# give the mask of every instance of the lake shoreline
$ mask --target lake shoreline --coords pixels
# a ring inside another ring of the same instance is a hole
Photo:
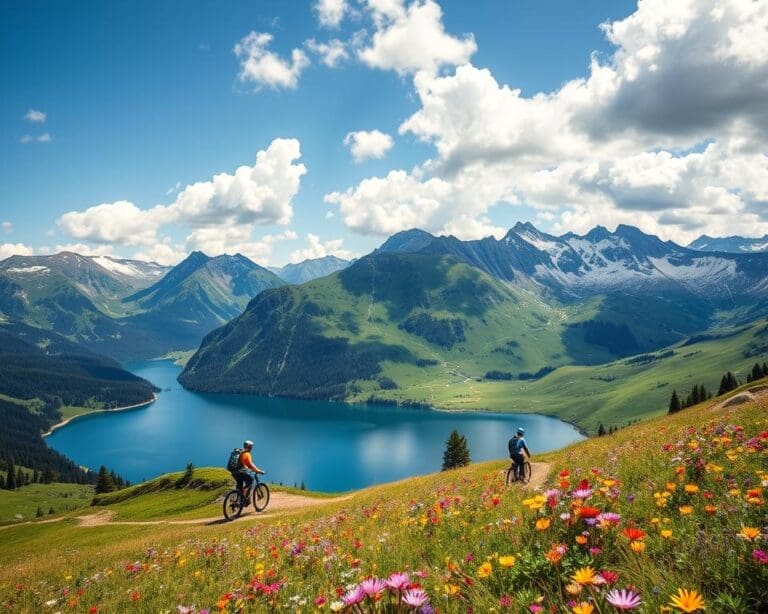
[[[69,417],[51,426],[48,431],[42,434],[41,437],[45,438],[52,434],[55,431],[67,425],[73,421],[82,417],[100,413],[105,413],[120,412],[135,409],[149,405],[157,401],[158,397],[158,393],[153,393],[153,398],[133,405],[113,408],[98,409]]]

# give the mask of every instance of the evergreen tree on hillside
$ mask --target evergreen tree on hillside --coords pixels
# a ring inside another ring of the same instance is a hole
[[[11,490],[15,490],[17,486],[16,481],[16,469],[12,461],[8,461],[8,465],[6,481],[6,489]]]
[[[598,436],[601,437],[605,435],[606,435],[606,431],[604,425],[601,423],[600,422],[598,429]]]
[[[468,465],[471,459],[465,436],[461,435],[454,429],[446,443],[445,453],[444,451],[442,470],[447,470]]]
[[[99,470],[94,492],[97,494],[113,492],[114,488],[114,483],[109,472],[107,471],[106,467],[102,465]]]
[[[755,381],[761,379],[766,375],[763,371],[763,367],[759,363],[755,363],[750,374],[748,376],[748,382]]]
[[[729,371],[722,377],[720,387],[718,391],[718,396],[725,394],[737,388],[739,385],[738,381],[732,372]]]
[[[673,414],[679,412],[682,408],[680,400],[675,389],[673,392],[669,404],[668,413]]]
[[[762,367],[762,372],[764,377],[768,377],[768,364],[767,362],[763,362]]]
[[[55,475],[52,468],[50,466],[46,466],[43,470],[40,480],[42,483],[47,484],[51,483],[55,481]]]
[[[194,468],[193,463],[189,462],[186,467],[184,474],[178,479],[177,485],[184,486],[190,483],[193,478]]]

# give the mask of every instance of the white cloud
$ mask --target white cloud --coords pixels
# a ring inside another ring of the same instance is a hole
[[[241,166],[232,174],[220,173],[210,180],[189,185],[179,193],[174,203],[167,208],[169,216],[181,223],[192,226],[224,226],[238,224],[289,224],[293,213],[292,198],[298,193],[301,178],[306,172],[306,167],[300,163],[295,163],[301,156],[299,140],[294,139],[274,139],[267,149],[258,152],[254,166]]]
[[[442,11],[439,5],[432,0],[416,0],[405,9],[401,2],[383,1],[368,1],[368,7],[372,14],[376,28],[369,46],[359,49],[358,57],[370,67],[395,71],[402,75],[422,70],[435,73],[441,66],[455,66],[467,63],[477,49],[473,35],[469,34],[459,39],[446,33],[442,21]]]
[[[349,147],[355,162],[360,162],[368,158],[381,159],[392,147],[394,143],[391,136],[378,130],[362,131],[349,132],[344,139],[344,145]]]
[[[520,90],[498,83],[491,72],[467,64],[442,77],[433,70],[416,73],[413,83],[422,107],[400,125],[400,134],[410,133],[435,147],[437,155],[409,173],[395,170],[385,177],[366,179],[354,188],[328,195],[326,200],[337,205],[347,226],[369,233],[386,233],[418,225],[430,230],[458,231],[471,235],[493,230],[486,213],[499,203],[535,207],[553,229],[586,229],[586,224],[628,222],[682,242],[701,230],[716,235],[746,230],[748,235],[768,232],[768,53],[763,53],[768,37],[757,35],[768,31],[768,3],[706,0],[643,0],[630,17],[601,26],[616,49],[605,61],[593,56],[587,77],[568,81],[557,90],[524,97]],[[380,12],[381,29],[406,20],[402,4],[390,1]],[[388,67],[407,73],[406,62],[389,61]]]
[[[24,135],[19,138],[19,143],[26,144],[35,142],[42,143],[50,143],[54,138],[47,132],[42,134],[35,137],[35,136],[28,134]]]
[[[241,71],[238,78],[243,82],[254,82],[258,90],[263,84],[275,89],[282,88],[295,89],[302,71],[310,64],[309,60],[304,52],[299,49],[293,49],[290,60],[284,59],[267,49],[274,38],[271,34],[252,31],[238,42],[234,48],[234,52],[240,60]]]
[[[219,173],[210,180],[195,183],[184,188],[170,205],[157,205],[150,209],[141,209],[129,201],[100,204],[82,211],[71,211],[61,216],[57,224],[73,239],[101,244],[115,244],[131,247],[156,248],[161,255],[157,257],[165,262],[176,256],[165,247],[156,247],[163,240],[159,236],[160,227],[171,224],[206,229],[209,237],[239,227],[250,229],[256,225],[289,224],[293,213],[292,198],[298,193],[301,178],[306,172],[305,166],[295,161],[301,157],[299,141],[292,139],[275,139],[266,150],[258,151],[254,166],[240,166],[233,174]]]
[[[322,63],[331,68],[335,68],[343,61],[349,58],[349,54],[344,43],[338,39],[334,39],[330,40],[326,43],[322,43],[318,42],[314,39],[310,39],[305,42],[306,47],[312,52],[320,56]]]
[[[167,196],[177,193],[181,189],[182,185],[180,181],[178,181],[164,193]]]
[[[0,261],[1,261],[13,255],[17,255],[26,256],[34,254],[34,249],[31,247],[21,243],[0,243]]]
[[[323,242],[318,235],[310,233],[306,235],[307,247],[293,251],[290,256],[290,261],[296,263],[311,259],[316,259],[332,255],[342,259],[348,260],[354,258],[355,255],[352,251],[342,248],[343,239],[335,239]]]
[[[3,221],[0,225],[0,227],[4,232],[9,233],[11,232],[13,228],[13,224],[9,221]]]
[[[95,243],[108,244],[115,243],[127,246],[150,246],[157,242],[157,231],[160,224],[166,217],[164,208],[159,206],[149,210],[142,210],[129,201],[118,201],[94,206],[81,212],[73,211],[66,213],[59,218],[58,225],[70,236],[75,239],[91,241]]]
[[[48,143],[52,141],[52,136],[48,133],[47,132],[38,136],[36,140],[41,143]]]
[[[195,231],[187,237],[186,246],[188,251],[199,250],[211,256],[240,253],[261,265],[268,265],[271,258],[274,246],[280,242],[297,240],[298,236],[294,231],[289,230],[276,234],[267,234],[255,241],[251,238],[253,227],[232,227],[224,229],[200,229]]]
[[[345,14],[349,8],[346,0],[317,0],[314,8],[317,14],[320,25],[324,27],[333,28],[338,28]]]
[[[132,256],[134,259],[152,262],[167,266],[174,266],[183,260],[188,254],[181,246],[169,244],[170,242],[158,243],[136,253]]]
[[[33,109],[29,109],[25,115],[24,114],[24,119],[32,123],[44,123],[47,118],[47,114],[42,111]]]

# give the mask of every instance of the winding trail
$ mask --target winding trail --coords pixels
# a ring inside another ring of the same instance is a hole
[[[329,498],[319,498],[281,492],[273,492],[266,512],[259,513],[247,508],[241,516],[232,521],[225,520],[221,514],[213,517],[180,520],[166,519],[140,521],[122,520],[114,520],[115,512],[109,509],[105,509],[89,514],[70,516],[34,521],[29,521],[1,526],[0,530],[26,524],[36,524],[60,522],[72,517],[80,528],[91,528],[109,525],[142,526],[171,525],[219,525],[234,522],[252,521],[273,518],[279,514],[292,513],[330,503],[336,503],[352,499],[355,493]],[[521,487],[530,490],[538,490],[543,486],[551,469],[551,463],[536,462],[531,463],[532,473],[530,482],[526,485]]]

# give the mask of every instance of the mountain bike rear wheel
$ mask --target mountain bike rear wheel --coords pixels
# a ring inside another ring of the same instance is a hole
[[[228,520],[233,520],[241,515],[244,501],[241,493],[237,490],[229,491],[224,498],[223,505],[223,509],[224,517]]]

